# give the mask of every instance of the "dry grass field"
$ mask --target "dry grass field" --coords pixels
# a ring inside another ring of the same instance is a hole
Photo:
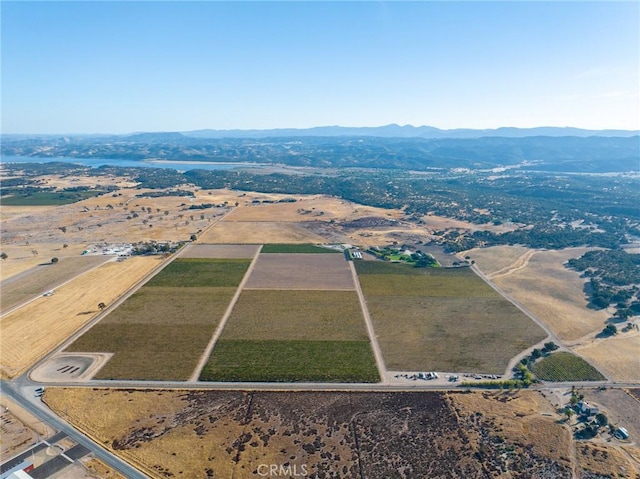
[[[534,251],[528,248],[520,246],[495,246],[487,248],[476,248],[462,252],[457,254],[458,257],[463,258],[469,256],[471,260],[475,261],[477,267],[484,273],[489,276],[502,270],[507,270],[508,268],[517,267],[519,259],[526,257],[525,254]]]
[[[560,339],[571,342],[591,333],[601,331],[610,315],[605,311],[598,311],[587,308],[587,299],[584,288],[586,281],[579,273],[566,268],[564,264],[568,259],[581,256],[588,249],[584,248],[572,248],[558,251],[537,251],[529,259],[525,266],[521,264],[510,273],[505,272],[499,276],[495,276],[492,281],[506,293],[512,297],[551,328]],[[473,253],[472,258],[481,258],[482,250]]]
[[[188,379],[193,372],[214,331],[228,306],[249,264],[248,260],[228,259],[189,259],[177,258],[116,309],[67,348],[66,352],[106,352],[115,354],[96,375],[96,379],[183,380]]]
[[[536,404],[544,399],[534,393],[506,394],[492,396],[475,393],[344,393],[207,391],[150,391],[48,388],[43,400],[55,411],[115,453],[132,462],[153,478],[176,477],[257,477],[259,464],[289,464],[297,467],[299,476],[304,465],[310,477],[432,478],[453,479],[496,476],[516,478],[535,477],[572,478],[571,438],[568,430],[554,420],[539,415],[547,406]]]
[[[226,217],[225,221],[251,222],[272,221],[276,219],[280,222],[305,222],[320,218],[324,221],[334,220],[347,221],[361,217],[370,216],[381,216],[393,218],[400,218],[404,214],[399,210],[390,210],[360,205],[336,198],[319,195],[296,195],[297,202],[285,203],[261,204],[239,207]]]
[[[58,262],[54,264],[47,262],[22,274],[3,281],[0,285],[0,304],[3,312],[19,304],[35,297],[107,261],[112,258],[105,256],[77,256],[59,258]]]
[[[254,269],[245,286],[249,289],[301,289],[305,290],[318,289],[354,290],[353,278],[347,262],[343,254],[327,253],[272,253],[270,254],[260,254],[255,265]]]
[[[512,304],[501,297],[469,269],[418,269],[403,265],[373,262],[356,262],[358,275],[388,370],[468,372],[503,374],[511,358],[523,350],[545,338],[545,332]]]
[[[74,258],[79,256],[86,248],[86,244],[69,244],[67,248],[63,248],[63,243],[49,243],[9,244],[3,243],[1,250],[8,255],[8,259],[4,260],[0,262],[0,280],[3,281],[19,274],[35,268],[42,263],[49,262],[53,257],[57,257],[61,260],[68,258]]]
[[[26,252],[30,252],[30,245],[41,243],[54,244],[60,247],[64,244],[93,244],[103,242],[117,243],[155,240],[160,241],[173,241],[188,240],[191,235],[203,230],[229,209],[224,207],[201,210],[187,210],[189,206],[215,201],[208,197],[198,197],[194,199],[178,196],[156,197],[135,197],[150,190],[130,189],[124,188],[113,194],[107,194],[78,202],[46,209],[34,208],[29,212],[3,220],[3,241],[6,245],[17,246],[27,246]]]
[[[222,221],[198,236],[197,243],[246,244],[283,243],[321,243],[325,241],[323,237],[307,230],[298,224],[275,221],[269,222],[265,221],[253,222]]]
[[[578,464],[582,472],[582,477],[586,476],[585,472],[592,475],[588,477],[606,478],[613,477],[628,479],[638,479],[638,471],[621,449],[598,444],[588,443],[580,443],[576,445],[576,456]]]
[[[39,298],[22,308],[2,317],[0,324],[2,331],[0,339],[0,361],[3,377],[13,377],[23,371],[74,333],[99,313],[98,305],[101,301],[109,305],[153,269],[161,264],[161,258],[145,257],[135,257],[122,262],[109,262],[76,278],[58,289],[53,296]]]
[[[368,338],[358,297],[354,291],[306,291],[284,290],[243,290],[220,339],[271,340],[368,340]]]
[[[640,381],[640,333],[631,333],[623,333],[616,336],[599,340],[593,341],[586,345],[575,348],[576,352],[588,360],[597,367],[611,379],[617,381]]]

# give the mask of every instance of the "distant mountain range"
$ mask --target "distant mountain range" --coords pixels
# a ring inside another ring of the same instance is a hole
[[[409,138],[414,137],[434,139],[454,138],[459,139],[472,139],[486,137],[520,138],[536,136],[563,137],[567,136],[584,137],[594,136],[613,137],[628,137],[640,134],[640,130],[589,130],[570,127],[547,127],[525,128],[505,127],[494,129],[453,129],[445,130],[429,126],[419,126],[390,124],[385,126],[375,127],[353,127],[327,126],[302,129],[221,130],[207,129],[182,132],[185,136],[201,138],[252,138],[320,136],[325,137],[352,136],[364,136],[394,138]]]
[[[124,159],[133,160],[163,159],[197,161],[269,163],[308,167],[350,167],[403,169],[460,168],[483,169],[519,165],[531,170],[575,172],[613,172],[640,171],[640,138],[637,132],[611,130],[595,131],[570,128],[536,128],[530,129],[502,128],[495,130],[440,130],[435,128],[391,125],[385,127],[371,128],[323,127],[307,129],[245,130],[205,130],[186,132],[135,133],[130,135],[40,136],[17,136],[3,135],[0,150],[3,157]]]

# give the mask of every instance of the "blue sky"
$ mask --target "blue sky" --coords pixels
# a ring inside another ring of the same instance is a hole
[[[435,126],[441,128],[476,128],[552,126],[629,129],[640,129],[640,4],[636,2],[302,2],[155,2],[56,2],[2,1],[2,133],[124,133],[138,131],[182,131],[198,129],[299,128],[328,125],[375,126],[392,123]]]

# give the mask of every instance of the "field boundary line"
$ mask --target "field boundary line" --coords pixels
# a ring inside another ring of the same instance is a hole
[[[224,328],[242,291],[252,272],[262,249],[262,245],[260,245],[253,258],[242,280],[238,286],[235,293],[230,302],[213,335],[201,357],[192,375],[189,380],[191,382],[198,382],[199,377],[207,362],[217,341],[221,335]]]
[[[387,371],[382,354],[375,332],[362,290],[360,285],[355,266],[353,261],[348,261],[353,278],[354,286],[360,302],[363,315],[376,362],[376,364],[382,383],[386,383],[387,379],[386,375]]]

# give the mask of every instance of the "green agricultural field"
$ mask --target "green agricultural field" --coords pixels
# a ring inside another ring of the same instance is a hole
[[[212,259],[190,258],[178,258],[171,263],[150,280],[146,285],[151,286],[174,287],[220,287],[237,286],[241,281],[251,261],[244,259]]]
[[[289,382],[361,382],[374,383],[380,380],[376,367],[374,356],[368,341],[282,341],[268,340],[260,341],[232,340],[221,340],[216,344],[212,355],[202,372],[200,380],[212,381]]]
[[[368,340],[366,329],[359,301],[355,291],[310,291],[288,290],[243,290],[220,339],[239,340],[302,340],[306,339],[323,340]]]
[[[513,356],[546,337],[544,331],[511,303],[502,297],[468,268],[435,268],[417,269],[407,265],[376,262],[359,262],[355,264],[386,365],[389,370],[467,372],[502,374]]]
[[[569,352],[557,352],[537,361],[532,367],[532,371],[538,379],[545,381],[557,382],[568,381],[602,381],[606,379],[600,372],[583,359]]]
[[[94,378],[98,379],[183,380],[190,377],[230,302],[249,264],[247,260],[187,260],[177,259],[100,322],[75,341],[66,351],[73,352],[106,352],[115,354]]]
[[[341,251],[317,246],[310,244],[266,244],[261,248],[261,253],[269,254],[270,253],[341,253]]]
[[[100,379],[179,380],[187,380],[193,372],[199,360],[234,293],[235,288],[181,288],[143,287],[103,320],[74,342],[66,351],[71,352],[107,352],[115,354],[95,378]]]

